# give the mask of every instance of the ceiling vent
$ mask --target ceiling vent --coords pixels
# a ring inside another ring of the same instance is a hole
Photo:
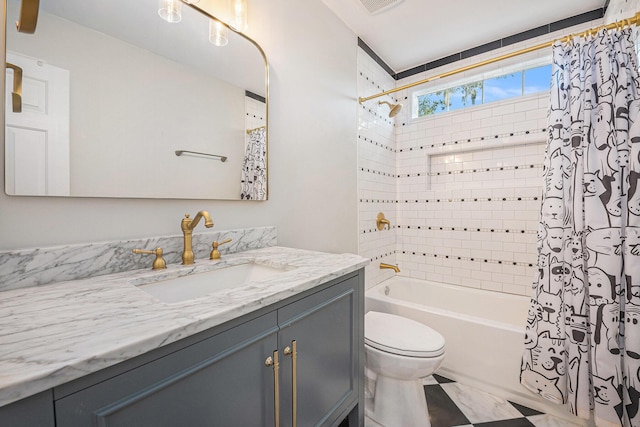
[[[404,0],[358,0],[365,8],[370,14],[377,14],[382,12],[402,2]]]

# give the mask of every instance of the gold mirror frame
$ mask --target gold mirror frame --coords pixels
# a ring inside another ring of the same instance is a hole
[[[266,194],[264,200],[268,200],[269,196],[269,127],[269,69],[268,60],[266,54],[260,45],[254,40],[243,33],[235,29],[226,23],[220,20],[213,15],[191,3],[187,0],[179,0],[184,4],[209,18],[221,23],[226,28],[244,38],[257,48],[263,58],[265,66],[265,115],[266,131],[265,135],[266,141],[266,157],[265,161],[266,167],[265,175],[266,181]]]
[[[264,64],[265,111],[264,109],[266,126],[265,139],[266,149],[265,158],[266,172],[265,170],[266,183],[265,200],[269,199],[269,104],[270,89],[269,84],[269,65],[267,57],[263,49],[255,40],[243,33],[236,30],[207,11],[191,3],[187,0],[179,0],[184,4],[193,10],[203,15],[207,18],[221,23],[224,27],[243,38],[256,48],[262,57]],[[86,195],[70,195],[61,197],[85,198],[91,198],[95,197],[102,198],[121,198],[182,199],[181,197],[173,196],[144,196],[140,197],[123,195],[104,196],[96,195]],[[192,199],[215,200],[228,200],[233,201],[242,199],[218,198],[214,196],[210,198],[200,197],[195,197]],[[5,32],[8,28],[7,15],[7,0],[4,1],[5,19]],[[0,150],[4,165],[5,141],[3,136]],[[5,34],[4,46],[5,48],[5,60],[6,62],[7,43],[7,39]],[[2,97],[6,107],[6,90]],[[5,172],[0,179],[5,180],[6,167]],[[5,73],[5,86],[7,77]],[[46,196],[49,197],[59,197],[61,196]]]

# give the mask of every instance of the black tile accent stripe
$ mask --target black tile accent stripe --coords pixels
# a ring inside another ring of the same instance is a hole
[[[399,224],[393,228],[403,229],[426,230],[449,231],[477,232],[507,233],[514,234],[537,234],[537,231],[533,230],[524,230],[502,229],[488,228],[466,227],[451,227],[429,226],[405,226]]]
[[[608,6],[608,1],[603,7],[578,15],[557,21],[500,39],[491,42],[480,46],[475,47],[426,63],[398,73],[394,72],[362,39],[358,38],[358,45],[392,77],[396,80],[400,80],[410,76],[480,54],[519,42],[523,41],[587,22],[602,18],[604,15]]]
[[[375,61],[388,73],[393,77],[394,72],[364,41],[358,37],[358,46],[361,48]]]
[[[393,89],[393,87],[387,88],[383,87],[379,84],[378,84],[372,79],[374,78],[369,76],[364,73],[364,72],[360,71],[359,73],[361,77],[363,77],[367,83],[368,82],[375,89],[383,92],[388,90]],[[397,102],[397,99],[394,100]]]
[[[490,135],[479,137],[469,138],[436,143],[418,145],[410,147],[402,148],[398,149],[397,152],[403,152],[428,149],[433,148],[449,146],[462,146],[468,143],[470,143],[486,141],[509,137],[525,135],[546,134],[547,129],[540,129],[538,130],[530,130]],[[544,141],[538,142],[526,142],[525,144],[543,143]]]
[[[465,59],[502,47],[502,41],[501,39],[479,46],[460,52],[460,58]]]
[[[384,149],[388,151],[396,153],[397,151],[396,149],[390,146],[380,142],[378,142],[370,138],[364,137],[362,135],[358,135],[358,138],[363,141],[367,142],[371,144]]]
[[[493,202],[516,201],[536,201],[540,199],[539,197],[535,196],[533,197],[489,197],[481,198],[477,197],[461,198],[447,198],[425,199],[411,199],[399,200],[398,203],[439,203],[462,202]]]
[[[266,103],[266,98],[260,95],[259,95],[247,90],[245,90],[245,96],[249,97],[260,102],[265,103]]]
[[[257,115],[253,114],[246,113],[247,118],[248,117],[252,117],[257,119],[264,120],[264,118],[260,116],[255,116]]]
[[[399,251],[395,251],[395,250],[388,253],[381,254],[372,258],[370,258],[370,261],[373,262],[377,260],[385,258],[385,257],[393,255],[397,253]]]
[[[360,199],[360,203],[388,203],[397,204],[398,202],[397,200],[383,199]]]
[[[605,12],[604,8],[598,9],[578,15],[553,22],[549,24],[549,32],[554,32],[562,29],[581,24],[582,23],[602,18]]]
[[[486,168],[477,168],[457,170],[441,172],[418,173],[410,174],[402,174],[397,176],[400,178],[408,177],[429,176],[442,176],[458,174],[471,173],[491,172],[498,171],[521,170],[527,170],[541,168],[544,166],[541,164],[530,164],[528,165],[505,166]]]
[[[392,173],[385,172],[372,169],[364,168],[359,169],[364,172],[366,172],[382,176],[387,176],[393,178],[397,178],[397,175]]]
[[[532,263],[518,262],[514,261],[500,260],[495,260],[487,258],[481,257],[466,257],[454,255],[447,254],[443,254],[429,253],[417,251],[407,251],[403,250],[401,251],[395,251],[398,253],[417,256],[433,258],[449,259],[453,260],[477,262],[491,264],[507,265],[516,266],[532,267],[535,265]]]
[[[496,197],[480,198],[476,197],[462,198],[447,198],[425,199],[408,199],[402,200],[380,199],[360,199],[360,203],[433,203],[465,202],[486,202],[521,201],[536,201],[541,199],[537,195],[532,197]]]
[[[377,117],[377,118],[382,120],[386,123],[392,126],[394,125],[394,121],[391,119],[386,115],[380,114],[375,110],[371,108],[367,107],[363,104],[360,106],[369,113],[372,114]]]
[[[373,229],[363,230],[359,233],[363,234],[372,233],[383,232],[381,231],[387,232],[390,230],[386,228],[382,230],[378,230],[377,228],[371,228]],[[398,227],[394,226],[391,226],[391,229],[399,228]]]

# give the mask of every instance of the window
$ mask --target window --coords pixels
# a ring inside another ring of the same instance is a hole
[[[420,117],[473,106],[549,90],[551,78],[551,64],[493,76],[463,84],[447,87],[437,90],[415,92],[413,96],[414,108],[414,117]]]

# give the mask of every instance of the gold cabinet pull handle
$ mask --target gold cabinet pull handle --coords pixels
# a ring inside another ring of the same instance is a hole
[[[280,427],[280,407],[279,384],[279,358],[277,350],[273,352],[273,357],[269,356],[265,361],[265,366],[269,367],[273,366],[274,376],[274,421],[275,427]]]
[[[287,346],[284,350],[284,354],[292,357],[292,423],[293,427],[297,427],[297,344],[296,340],[292,340],[291,347]]]

